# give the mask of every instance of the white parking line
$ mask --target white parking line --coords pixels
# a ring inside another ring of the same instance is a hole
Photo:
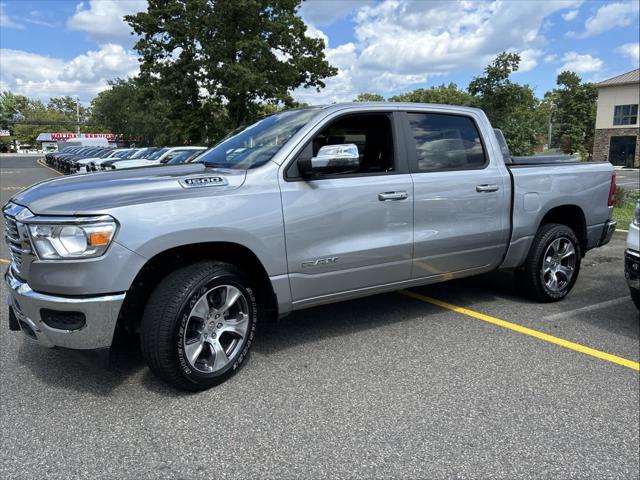
[[[591,305],[547,316],[543,317],[544,320],[550,321],[563,319],[574,316],[579,314],[596,310],[616,305],[630,301],[630,297],[625,296]]]

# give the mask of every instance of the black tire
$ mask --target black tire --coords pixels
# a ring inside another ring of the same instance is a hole
[[[142,354],[151,370],[166,382],[180,389],[192,391],[204,390],[223,382],[236,372],[246,360],[254,337],[258,312],[258,305],[254,291],[242,272],[234,266],[226,263],[210,261],[202,261],[187,266],[173,272],[161,281],[152,294],[146,306],[141,323],[140,337]],[[239,340],[225,367],[212,373],[206,373],[198,370],[187,360],[185,332],[189,327],[190,313],[196,303],[211,291],[222,286],[232,286],[239,290],[246,300],[248,323],[245,336]]]
[[[637,309],[640,310],[640,290],[630,288],[630,292],[631,298]]]
[[[516,271],[516,279],[518,287],[522,294],[537,301],[546,303],[562,300],[571,290],[575,284],[579,274],[582,254],[580,244],[574,231],[566,225],[549,223],[541,226],[534,239],[528,255],[523,266]],[[575,252],[575,263],[572,276],[568,281],[554,289],[550,288],[545,281],[545,277],[543,269],[544,256],[551,244],[558,239],[570,241]]]

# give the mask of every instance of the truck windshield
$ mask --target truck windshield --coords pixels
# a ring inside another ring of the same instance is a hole
[[[248,126],[242,127],[234,131],[215,146],[198,157],[197,162],[218,167],[234,169],[249,169],[258,167],[269,161],[294,134],[299,130],[314,116],[318,113],[318,107],[284,111],[264,118]]]

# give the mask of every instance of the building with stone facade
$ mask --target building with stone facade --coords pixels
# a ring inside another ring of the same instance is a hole
[[[607,160],[618,166],[640,168],[640,131],[638,106],[640,102],[640,68],[603,81],[596,84],[598,91],[597,109],[593,153],[593,160],[598,161]]]

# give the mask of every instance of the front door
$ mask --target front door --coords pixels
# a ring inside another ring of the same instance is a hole
[[[636,143],[637,139],[636,136],[613,136],[610,140],[609,161],[614,165],[632,167],[636,149]]]
[[[298,156],[315,156],[323,145],[356,144],[360,158],[360,166],[356,171],[315,176],[311,179],[300,177],[294,163],[281,180],[281,185],[288,267],[294,306],[321,303],[323,299],[374,286],[409,280],[411,271],[413,220],[412,178],[401,161],[393,127],[393,114],[382,112],[341,116],[320,127]]]

